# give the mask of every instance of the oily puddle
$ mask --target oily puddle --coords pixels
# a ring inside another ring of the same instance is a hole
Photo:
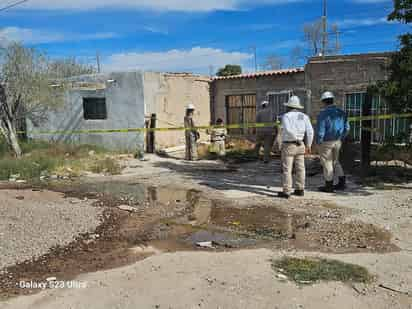
[[[52,184],[47,188],[64,193],[68,197],[96,199],[95,206],[105,206],[102,223],[93,234],[80,236],[76,241],[64,248],[54,248],[46,255],[35,261],[29,261],[9,268],[0,274],[0,299],[18,295],[34,293],[39,290],[19,289],[17,284],[21,281],[33,281],[42,282],[50,277],[55,277],[59,280],[72,280],[82,273],[91,272],[119,267],[133,263],[155,254],[185,250],[210,251],[221,251],[251,248],[294,248],[302,250],[339,253],[360,252],[390,252],[398,249],[390,242],[391,237],[389,233],[374,226],[356,222],[343,223],[343,216],[340,210],[329,207],[311,206],[306,210],[305,205],[298,206],[306,211],[285,211],[281,201],[270,206],[251,200],[250,207],[237,207],[232,200],[213,200],[196,190],[186,190],[164,187],[153,187],[132,183],[90,183],[85,184]],[[128,211],[119,209],[118,206],[129,206]],[[41,190],[46,188],[35,188]]]

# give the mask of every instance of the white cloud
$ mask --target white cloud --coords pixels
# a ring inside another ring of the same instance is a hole
[[[191,72],[205,74],[209,72],[210,65],[216,69],[227,64],[239,64],[244,65],[254,57],[250,54],[237,52],[227,52],[219,49],[195,47],[189,50],[173,50],[162,52],[152,52],[134,53],[136,52],[114,54],[104,61],[104,71],[122,71],[143,70],[173,72]]]
[[[359,26],[371,26],[381,24],[385,24],[389,23],[386,17],[382,17],[380,18],[371,18],[351,19],[347,19],[341,20],[336,22],[336,24],[342,28],[347,28]]]
[[[113,38],[117,36],[115,33],[108,32],[96,33],[84,34],[64,33],[52,32],[50,31],[15,27],[7,27],[0,30],[0,45],[4,46],[11,42],[15,41],[22,42],[26,44],[40,44],[56,42],[71,41],[96,40]]]
[[[121,8],[142,9],[146,9],[162,11],[205,11],[203,12],[218,10],[235,10],[245,6],[251,6],[269,4],[284,4],[296,2],[302,2],[306,0],[38,0],[34,1],[30,1],[17,8],[32,9],[59,10],[85,10],[107,8]]]

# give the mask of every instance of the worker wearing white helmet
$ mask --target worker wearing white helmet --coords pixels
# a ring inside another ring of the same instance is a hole
[[[316,142],[319,146],[319,151],[321,162],[323,167],[325,182],[325,186],[319,188],[320,191],[330,193],[334,192],[334,190],[344,190],[346,186],[346,178],[342,167],[339,161],[339,157],[343,141],[349,133],[349,123],[346,113],[335,105],[335,97],[333,93],[329,91],[322,93],[321,100],[325,105],[325,109],[321,111],[317,119]],[[339,181],[335,187],[334,185],[334,176],[337,176]]]
[[[295,167],[296,177],[294,195],[299,196],[304,196],[306,172],[305,171],[305,154],[307,150],[309,153],[313,142],[314,132],[309,117],[303,113],[304,107],[297,96],[292,96],[285,105],[288,111],[282,117],[281,123],[282,127],[282,148],[281,152],[283,192],[279,192],[279,197],[288,198],[292,195],[292,184],[293,186],[292,171],[294,165]]]
[[[258,157],[262,146],[264,147],[264,162],[269,163],[270,158],[270,154],[274,143],[275,135],[275,130],[274,128],[275,120],[269,107],[269,101],[261,101],[261,107],[257,114],[256,119],[256,123],[261,124],[272,124],[265,127],[257,128],[256,131],[256,141],[255,152]]]
[[[190,161],[194,161],[198,159],[197,144],[197,142],[200,136],[198,131],[197,130],[193,119],[195,108],[195,106],[191,103],[189,103],[186,108],[186,112],[184,120],[185,131],[186,153],[185,158]]]

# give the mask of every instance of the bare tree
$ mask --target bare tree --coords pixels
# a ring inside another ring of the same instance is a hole
[[[291,50],[290,59],[291,65],[294,67],[300,66],[306,59],[304,49],[302,46],[296,46]]]
[[[330,52],[335,54],[339,54],[341,50],[340,36],[340,32],[339,28],[337,24],[332,24],[331,27],[331,35],[335,37],[335,44],[333,48],[332,47]]]
[[[50,70],[53,77],[58,78],[65,78],[87,74],[97,73],[94,66],[88,64],[84,64],[80,63],[73,57],[70,58],[58,59],[50,62]]]
[[[61,62],[51,61],[43,54],[33,49],[27,48],[18,43],[11,43],[4,51],[0,73],[0,131],[16,157],[20,157],[22,153],[17,134],[21,123],[25,123],[26,118],[36,122],[44,121],[47,110],[62,105],[65,88],[64,82],[58,87],[53,87],[53,80],[63,78],[73,74],[77,74],[81,71],[75,63],[62,61]],[[84,72],[89,72],[88,68]]]
[[[305,24],[303,29],[304,33],[304,39],[308,48],[310,56],[315,56],[320,54],[321,52],[322,40],[322,21],[319,20],[312,23],[309,23]]]
[[[305,24],[303,28],[305,45],[306,45],[307,52],[305,53],[306,57],[310,57],[317,56],[322,54],[322,43],[323,33],[322,20],[318,20],[311,23]],[[341,47],[339,41],[339,30],[337,24],[333,24],[328,31],[328,33],[326,33],[327,37],[332,36],[336,36],[336,41],[334,42],[327,40],[326,50],[324,51],[325,55],[337,54]]]
[[[272,54],[267,56],[265,61],[262,66],[263,69],[268,70],[278,70],[283,68],[284,64],[284,62],[282,58],[276,55]]]

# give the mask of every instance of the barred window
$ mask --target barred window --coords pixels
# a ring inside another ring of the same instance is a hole
[[[376,119],[372,121],[372,127],[373,131],[372,138],[373,142],[382,143],[386,139],[407,132],[410,124],[410,119],[402,119],[396,118],[394,119]],[[349,117],[360,117],[362,114],[362,108],[365,103],[366,97],[366,92],[362,92],[358,93],[346,94],[345,109]],[[385,115],[391,113],[386,103],[378,96],[372,97],[372,109],[371,111],[372,115]],[[356,141],[361,141],[361,133],[362,125],[361,121],[352,121],[351,124],[350,136]]]
[[[83,98],[83,102],[84,118],[86,120],[102,120],[107,119],[107,115],[106,100],[105,98]]]

